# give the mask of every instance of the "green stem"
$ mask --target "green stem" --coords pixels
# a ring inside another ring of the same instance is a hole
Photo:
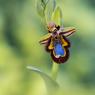
[[[59,68],[59,64],[58,64],[55,62],[53,62],[52,67],[52,77],[55,81],[57,78]]]

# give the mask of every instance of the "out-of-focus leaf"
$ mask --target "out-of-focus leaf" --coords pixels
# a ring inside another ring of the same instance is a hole
[[[49,0],[41,0],[44,5],[48,5],[47,4]]]
[[[47,23],[51,21],[51,17],[53,12],[54,12],[56,5],[56,4],[55,0],[49,0],[49,1],[46,7],[45,14]]]
[[[42,17],[44,17],[45,5],[42,1],[43,0],[37,0],[37,10],[38,14]]]
[[[57,7],[53,13],[52,16],[52,21],[58,25],[62,25],[62,13],[60,7]]]
[[[49,76],[40,70],[36,68],[31,66],[27,66],[28,69],[34,72],[35,72],[41,76],[45,82],[48,92],[53,92],[57,90],[59,90],[59,86],[57,82],[55,81]]]

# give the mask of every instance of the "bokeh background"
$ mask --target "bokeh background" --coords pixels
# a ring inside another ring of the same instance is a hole
[[[0,0],[0,95],[46,95],[47,90],[44,82],[42,78],[39,74],[29,71],[26,67],[30,65],[34,66],[40,69],[45,73],[49,75],[51,75],[52,62],[51,58],[49,54],[45,52],[44,47],[39,44],[38,42],[41,37],[48,32],[45,29],[43,23],[42,24],[41,19],[37,13],[36,7],[36,0]],[[61,86],[61,90],[58,95],[95,95],[95,0],[56,0],[58,5],[61,7],[63,15],[64,26],[72,26],[76,27],[77,32],[71,37],[69,38],[71,42],[72,45],[70,49],[71,55],[69,59],[65,64],[61,64],[60,67],[58,76],[57,81],[60,85]]]

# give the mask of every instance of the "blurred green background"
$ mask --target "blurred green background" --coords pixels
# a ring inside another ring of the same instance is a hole
[[[52,60],[49,54],[45,52],[44,47],[39,44],[38,42],[41,37],[48,32],[46,31],[45,31],[43,23],[41,22],[41,18],[38,16],[36,8],[36,0],[0,0],[0,95],[46,95],[47,90],[44,82],[40,75],[36,73],[29,71],[26,67],[26,66],[31,65],[37,67],[49,75],[51,75]],[[71,37],[69,38],[71,42],[72,45],[70,49],[71,55],[69,59],[65,64],[61,64],[57,80],[61,87],[61,90],[58,95],[95,95],[95,0],[56,0],[58,5],[62,8],[63,16],[64,26],[72,26],[76,27],[77,32]]]

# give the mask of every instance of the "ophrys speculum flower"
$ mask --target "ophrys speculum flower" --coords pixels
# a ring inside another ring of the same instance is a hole
[[[68,39],[66,38],[75,32],[75,28],[71,27],[65,27],[67,28],[61,27],[56,25],[56,24],[52,22],[47,25],[48,33],[48,34],[43,37],[40,41],[41,44],[45,44],[46,51],[50,53],[52,58],[55,62],[61,64],[59,63],[63,63],[67,61],[69,57],[69,51],[70,43]]]

